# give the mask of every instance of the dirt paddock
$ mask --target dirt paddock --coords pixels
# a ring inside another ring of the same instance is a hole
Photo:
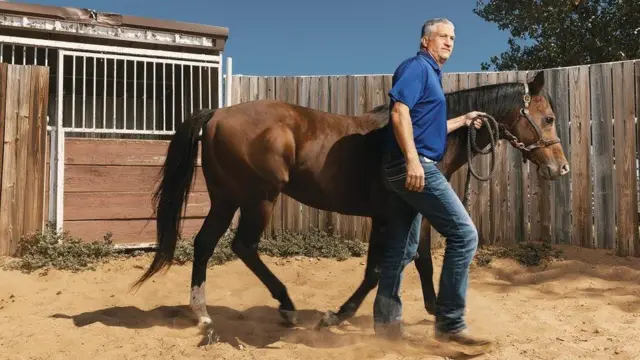
[[[348,323],[338,328],[317,331],[312,328],[325,310],[336,309],[353,291],[363,275],[364,257],[343,261],[302,258],[279,259],[267,258],[267,263],[284,282],[301,313],[302,324],[294,328],[285,327],[280,320],[275,302],[261,283],[238,260],[208,270],[207,303],[221,341],[209,346],[203,331],[196,326],[188,309],[190,266],[175,266],[167,273],[155,277],[135,294],[128,288],[150,262],[148,256],[110,262],[94,271],[76,273],[53,271],[25,274],[15,271],[0,271],[0,359],[340,359],[426,359],[465,358],[454,350],[432,341],[433,318],[424,312],[419,282],[413,264],[408,268],[402,292],[407,329],[413,338],[423,337],[424,341],[390,344],[373,338],[371,315],[373,292],[366,300],[360,312]],[[489,267],[473,267],[470,283],[468,321],[472,329],[498,341],[492,352],[476,357],[482,359],[640,359],[640,259],[616,258],[608,252],[563,247],[568,259],[535,268],[524,268],[510,260],[494,260]],[[436,266],[439,271],[442,254],[436,254]]]

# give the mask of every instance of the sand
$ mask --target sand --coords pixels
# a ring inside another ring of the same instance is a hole
[[[0,271],[0,359],[340,359],[427,359],[464,358],[458,351],[432,341],[433,318],[424,311],[418,278],[413,264],[407,269],[402,291],[407,329],[412,338],[424,340],[393,344],[374,339],[372,327],[372,292],[367,298],[361,309],[351,321],[337,328],[316,331],[312,328],[325,310],[336,310],[358,285],[364,271],[364,257],[342,261],[301,258],[283,259],[265,258],[266,262],[288,287],[289,292],[299,309],[302,323],[294,328],[283,326],[277,310],[277,304],[253,274],[238,260],[212,268],[208,271],[207,296],[209,310],[220,338],[218,343],[208,345],[206,335],[195,323],[188,309],[190,266],[173,266],[168,273],[156,276],[136,293],[129,291],[130,286],[151,260],[147,256],[104,264],[95,271],[76,273],[53,271],[26,275],[15,271]],[[489,268],[473,267],[471,275],[467,319],[473,331],[495,339],[496,343],[491,352],[476,358],[481,359],[640,359],[640,259],[616,258],[608,252],[564,247],[568,260],[534,268],[524,268],[509,260],[496,260]],[[435,260],[439,271],[441,257],[438,253]]]

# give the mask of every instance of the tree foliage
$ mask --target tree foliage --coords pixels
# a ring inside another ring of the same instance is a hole
[[[509,49],[498,56],[492,56],[489,63],[485,62],[481,64],[482,70],[494,69],[498,71],[540,69],[636,59],[640,58],[640,0],[487,0],[477,0],[476,8],[472,11],[486,21],[496,23],[500,30],[508,30],[511,35],[508,41]]]

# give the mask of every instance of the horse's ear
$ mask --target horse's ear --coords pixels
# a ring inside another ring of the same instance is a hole
[[[530,90],[531,95],[535,95],[539,94],[542,90],[545,84],[544,71],[539,71],[528,85]]]

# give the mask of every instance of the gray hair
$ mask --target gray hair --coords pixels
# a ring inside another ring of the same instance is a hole
[[[454,26],[452,22],[449,20],[445,18],[434,18],[425,22],[422,27],[421,32],[421,38],[423,37],[427,37],[432,33],[434,29],[437,24],[448,24],[452,26]]]

